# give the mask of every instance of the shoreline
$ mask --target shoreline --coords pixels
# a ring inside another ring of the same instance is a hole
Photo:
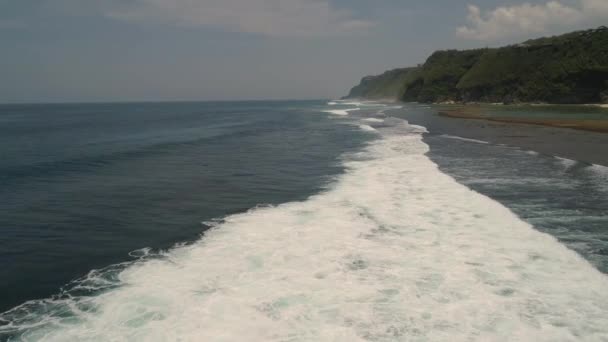
[[[407,102],[396,99],[372,99],[358,97],[360,98],[348,98],[352,100],[367,102],[375,102],[391,104],[400,103],[406,104],[411,103],[425,104],[431,106],[454,106],[454,108],[444,109],[438,107],[437,114],[444,117],[487,121],[514,124],[519,124],[578,130],[602,133],[608,133],[608,103],[563,104],[539,103],[525,102],[513,104],[482,102],[471,102],[467,103],[454,101],[436,102],[429,103],[417,102]],[[579,108],[606,110],[606,119],[584,119],[570,118],[566,119],[544,118],[509,117],[491,116],[487,116],[480,113],[475,113],[472,109],[480,110],[484,106],[490,106],[510,108],[524,107],[528,107]]]
[[[590,165],[594,164],[608,166],[608,156],[605,152],[604,146],[608,146],[608,135],[606,131],[579,129],[574,129],[570,126],[558,125],[549,125],[545,122],[535,124],[515,122],[519,120],[488,120],[482,117],[468,116],[453,117],[439,114],[437,108],[429,107],[419,111],[405,111],[393,110],[391,115],[408,120],[410,123],[426,127],[430,136],[448,135],[487,142],[493,144],[501,144],[552,156],[574,160]]]
[[[386,97],[384,98],[348,97],[342,97],[336,101],[346,101],[351,100],[372,102],[393,103],[416,103],[430,105],[441,105],[470,106],[479,106],[483,105],[492,106],[527,106],[538,107],[547,106],[580,107],[584,108],[593,107],[608,109],[608,103],[556,103],[534,102],[518,102],[514,103],[492,102],[467,102],[457,101],[427,102],[405,101],[395,98]]]
[[[446,101],[442,102],[432,102],[427,104],[440,105],[456,105],[469,106],[482,105],[505,106],[554,106],[577,107],[593,107],[608,108],[608,103],[556,103],[534,102],[517,102],[513,103],[493,102],[472,102],[450,101]]]
[[[528,118],[506,117],[490,117],[464,110],[459,108],[460,109],[442,110],[438,110],[438,115],[446,117],[455,118],[472,119],[508,123],[513,123],[563,128],[574,129],[595,132],[608,133],[608,115],[606,120],[576,119],[550,119]],[[588,105],[579,105],[582,106],[590,106]],[[608,108],[608,106],[604,107],[600,105],[604,108]]]

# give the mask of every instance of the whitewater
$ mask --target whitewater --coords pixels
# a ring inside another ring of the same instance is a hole
[[[300,202],[258,208],[219,220],[200,240],[133,263],[111,276],[103,271],[93,272],[76,286],[77,290],[90,290],[112,281],[117,284],[95,295],[78,296],[77,291],[57,299],[22,307],[3,317],[14,317],[14,321],[0,329],[19,332],[17,340],[37,341],[465,341],[608,341],[608,279],[582,258],[545,233],[540,233],[500,204],[465,187],[441,171],[426,155],[428,147],[421,138],[425,128],[408,124],[406,120],[388,119],[361,120],[377,138],[361,151],[344,155],[341,160],[346,170],[327,190]]]

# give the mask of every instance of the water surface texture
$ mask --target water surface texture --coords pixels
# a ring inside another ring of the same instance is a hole
[[[0,312],[30,299],[44,298],[56,293],[61,286],[91,270],[129,259],[128,252],[143,248],[164,249],[176,243],[196,240],[207,227],[200,222],[248,210],[257,205],[276,204],[304,198],[318,191],[330,181],[331,176],[342,171],[337,159],[343,152],[359,147],[366,138],[356,127],[335,124],[328,116],[317,108],[326,102],[251,102],[219,103],[184,103],[29,105],[0,106],[0,265]]]
[[[603,168],[443,133],[408,121],[408,113],[423,113],[429,109],[422,106],[335,101],[309,102],[144,105],[166,121],[144,134],[133,128],[148,139],[172,140],[139,149],[116,146],[117,162],[102,155],[78,157],[78,152],[95,154],[93,149],[68,148],[36,168],[24,160],[6,165],[3,189],[15,196],[9,201],[24,222],[41,221],[29,227],[13,217],[9,231],[31,231],[31,236],[16,235],[6,245],[31,244],[55,257],[70,280],[81,275],[55,295],[31,300],[0,315],[0,337],[13,341],[167,341],[239,341],[245,336],[251,341],[599,341],[608,339],[608,284],[603,256],[605,216],[600,210],[608,200]],[[40,214],[28,215],[28,205],[39,186],[51,195],[37,207],[66,220],[56,220],[57,241],[71,241],[79,247],[61,249],[44,241],[54,241],[44,228]],[[38,279],[52,278],[52,262],[35,253]],[[66,211],[53,210],[53,185],[68,203]],[[84,224],[106,216],[122,225],[93,224],[94,230]],[[172,136],[151,133],[172,124],[179,126]],[[70,268],[68,259],[82,260],[85,272]],[[139,105],[124,105],[120,121]],[[138,203],[143,193],[154,193],[153,200]],[[179,125],[172,115],[192,117]],[[98,259],[79,257],[98,250]],[[15,261],[27,259],[25,253],[16,255]],[[549,200],[558,193],[565,201]],[[94,137],[91,133],[80,136],[83,141]],[[103,244],[121,246],[106,251]],[[576,196],[593,197],[586,203]]]

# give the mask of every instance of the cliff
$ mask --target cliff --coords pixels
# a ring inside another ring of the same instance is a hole
[[[562,104],[597,103],[608,103],[608,28],[601,27],[597,29],[573,32],[564,35],[530,40],[520,44],[497,48],[460,51],[456,50],[438,51],[432,54],[423,65],[417,68],[400,69],[399,77],[391,78],[392,82],[387,82],[388,76],[383,75],[365,78],[360,85],[351,91],[352,97],[372,98],[369,94],[390,94],[403,101],[434,102],[484,102],[497,103],[538,102]],[[396,73],[395,69],[387,73]]]
[[[353,87],[345,98],[385,99],[399,99],[403,93],[407,78],[411,71],[417,68],[402,68],[387,71],[381,75],[364,77],[357,86]]]

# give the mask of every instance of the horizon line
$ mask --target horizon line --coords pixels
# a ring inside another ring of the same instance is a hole
[[[331,101],[337,99],[327,98],[313,98],[297,99],[293,98],[291,99],[248,99],[226,100],[119,100],[97,101],[52,101],[30,102],[0,102],[0,106],[21,105],[68,105],[101,104],[142,104],[147,103],[151,104],[158,103],[197,103],[230,102],[277,102],[300,101]]]

